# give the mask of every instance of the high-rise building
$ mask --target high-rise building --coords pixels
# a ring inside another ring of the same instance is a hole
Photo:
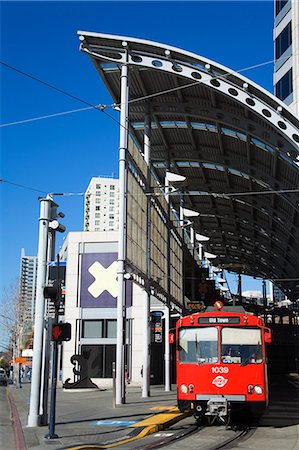
[[[85,194],[84,221],[84,231],[112,231],[118,229],[119,213],[119,180],[113,178],[93,177],[90,182]]]
[[[24,248],[23,247],[21,251],[20,270],[20,300],[22,311],[23,320],[24,322],[28,321],[32,323],[35,309],[36,291],[37,267],[37,256],[26,256]]]
[[[283,301],[287,300],[287,298],[284,293],[280,290],[278,286],[274,285],[270,280],[269,284],[270,292],[270,299],[272,303],[276,304]]]
[[[299,4],[298,0],[274,0],[274,32],[273,36],[274,40],[275,64],[274,71],[274,89],[275,95],[289,106],[295,113],[299,114]]]

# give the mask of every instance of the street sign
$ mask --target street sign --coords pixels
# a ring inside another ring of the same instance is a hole
[[[201,302],[188,302],[187,304],[187,308],[193,311],[202,311],[204,307],[203,303]]]
[[[159,343],[163,343],[162,322],[162,312],[158,311],[154,312],[151,312],[151,342]]]
[[[58,312],[60,316],[65,314],[65,283],[66,265],[66,261],[59,261],[59,271],[58,269],[58,265],[57,261],[52,261],[48,263],[49,270],[48,277],[48,283],[51,284],[61,281],[61,288],[59,305]],[[48,299],[47,306],[47,313],[48,317],[55,318],[55,306],[54,301]]]
[[[26,364],[27,362],[27,358],[25,357],[15,357],[15,363]]]

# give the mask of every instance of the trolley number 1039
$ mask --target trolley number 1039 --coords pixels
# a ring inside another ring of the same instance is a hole
[[[211,369],[212,373],[227,373],[229,372],[229,368],[227,367],[212,367]]]

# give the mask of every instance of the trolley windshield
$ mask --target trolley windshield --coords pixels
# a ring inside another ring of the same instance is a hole
[[[218,331],[217,327],[207,327],[203,328],[184,328],[180,329],[179,334],[178,356],[180,362],[189,363],[197,363],[201,364],[208,363],[214,363],[218,362]]]
[[[262,361],[262,337],[260,329],[223,327],[221,331],[221,361],[224,363],[233,363],[243,365],[261,363]]]
[[[220,360],[223,364],[238,364],[243,365],[261,363],[263,359],[262,356],[262,337],[261,330],[257,328],[221,327],[215,327],[198,327],[182,328],[179,330],[178,353],[178,359],[180,363],[211,364],[216,363]],[[218,334],[219,328],[220,342],[220,359],[218,353]]]

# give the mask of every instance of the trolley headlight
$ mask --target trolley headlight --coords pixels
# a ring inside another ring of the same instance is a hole
[[[183,383],[180,387],[180,391],[184,394],[187,394],[188,392],[188,386],[184,384]]]
[[[254,387],[254,392],[257,394],[262,394],[263,392],[263,390],[261,386],[257,385],[255,386]]]

